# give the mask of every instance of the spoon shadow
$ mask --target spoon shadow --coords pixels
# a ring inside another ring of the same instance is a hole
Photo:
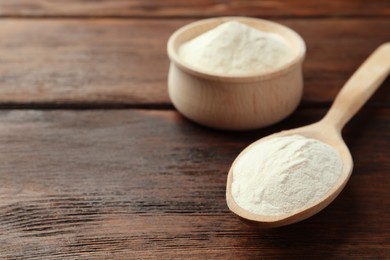
[[[362,219],[362,215],[359,215],[358,191],[359,187],[354,185],[352,180],[340,195],[327,209],[304,221],[287,226],[271,229],[251,230],[253,233],[253,247],[260,248],[257,252],[259,256],[264,256],[265,249],[279,258],[298,259],[306,259],[310,256],[320,256],[324,259],[329,259],[336,255],[339,248],[343,247],[344,244],[349,241],[351,236],[358,228]],[[238,246],[244,247],[248,247],[248,239]],[[242,226],[246,226],[243,222]]]

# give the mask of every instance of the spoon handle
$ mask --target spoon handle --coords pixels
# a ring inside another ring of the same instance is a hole
[[[336,127],[340,131],[348,121],[352,118],[374,93],[386,78],[390,71],[390,41],[378,47],[358,69],[346,83],[337,96],[330,109],[322,121],[330,124]]]

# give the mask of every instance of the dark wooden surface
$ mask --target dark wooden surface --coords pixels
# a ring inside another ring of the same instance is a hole
[[[63,1],[53,0],[2,0],[0,3],[1,16],[6,17],[23,17],[27,16],[32,17],[91,17],[203,17],[227,15],[237,15],[271,17],[277,16],[282,17],[290,16],[297,17],[336,17],[343,16],[352,17],[356,16],[371,17],[376,17],[381,16],[388,17],[390,14],[390,8],[387,0],[376,0],[372,1],[360,0],[342,0],[320,1],[294,0],[285,1],[281,0],[265,0],[261,1],[241,0],[199,0],[195,1],[175,0],[70,0]]]
[[[1,0],[0,8],[0,259],[307,259],[390,259],[390,96],[389,79],[355,118],[345,127],[344,136],[356,163],[353,175],[345,190],[329,207],[310,219],[287,227],[267,230],[254,230],[239,221],[228,211],[225,201],[226,174],[233,159],[247,144],[270,133],[311,123],[322,117],[344,82],[366,57],[381,43],[390,40],[390,2],[384,1],[211,1],[53,1]],[[305,92],[302,104],[292,116],[277,125],[256,131],[231,133],[209,129],[192,123],[180,116],[171,105],[166,90],[166,76],[169,62],[165,52],[166,41],[171,33],[179,27],[198,18],[220,15],[251,15],[271,19],[287,25],[298,31],[307,42],[308,54],[304,65]]]
[[[133,105],[170,104],[166,89],[168,62],[165,45],[170,34],[179,27],[194,20],[191,19],[125,19],[55,19],[4,19],[0,28],[0,85],[0,104],[25,104],[34,103],[45,104],[49,103],[64,104],[79,103],[86,106],[122,104],[129,106]],[[312,20],[290,19],[279,19],[275,20],[298,31],[306,41],[308,51],[304,67],[305,73],[305,91],[304,102],[330,102],[350,75],[377,46],[389,39],[390,18],[354,19],[329,19],[321,18]],[[390,101],[390,96],[378,95],[376,101]]]

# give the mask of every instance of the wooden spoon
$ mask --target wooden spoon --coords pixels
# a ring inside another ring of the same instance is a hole
[[[352,172],[353,166],[352,158],[348,148],[344,142],[341,135],[341,131],[345,124],[350,120],[372,95],[385,79],[390,71],[390,42],[382,45],[373,52],[370,56],[357,70],[344,86],[336,98],[331,108],[323,119],[316,123],[306,126],[290,130],[277,133],[263,138],[253,143],[243,150],[234,161],[227,178],[226,198],[229,209],[238,216],[245,222],[260,227],[274,227],[281,226],[297,222],[305,219],[317,213],[331,203],[344,188]],[[300,210],[298,212],[274,216],[262,215],[252,213],[240,207],[235,201],[232,195],[231,190],[233,178],[233,167],[240,159],[243,154],[251,152],[252,148],[261,142],[273,138],[288,135],[301,135],[310,138],[316,139],[328,144],[337,150],[341,156],[343,167],[341,175],[331,190],[320,200],[314,204]]]

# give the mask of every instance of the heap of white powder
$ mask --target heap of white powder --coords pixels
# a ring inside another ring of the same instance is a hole
[[[273,138],[255,145],[252,149],[242,155],[233,167],[233,171],[232,194],[235,201],[239,206],[248,211],[256,214],[267,215],[281,215],[296,212],[309,206],[314,204],[322,198],[335,184],[342,172],[342,161],[337,151],[330,146],[317,140],[308,138],[298,135]]]
[[[291,49],[286,40],[276,33],[264,32],[237,21],[230,21],[224,23],[209,31],[185,43],[179,47],[179,57],[186,63],[191,65],[195,68],[203,70],[212,73],[234,75],[247,74],[266,71],[280,66],[291,60],[292,56]]]

